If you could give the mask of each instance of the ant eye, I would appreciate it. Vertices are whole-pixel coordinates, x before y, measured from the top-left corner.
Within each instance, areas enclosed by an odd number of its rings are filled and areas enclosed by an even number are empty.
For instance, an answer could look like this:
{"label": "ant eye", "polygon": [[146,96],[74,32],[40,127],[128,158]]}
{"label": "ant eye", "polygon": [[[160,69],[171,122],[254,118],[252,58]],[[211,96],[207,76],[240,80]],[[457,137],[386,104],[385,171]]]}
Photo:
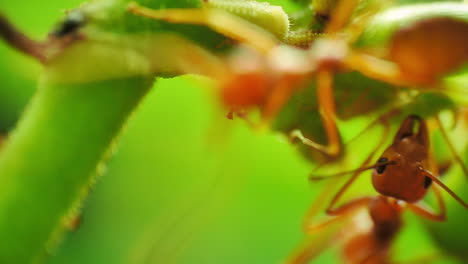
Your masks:
{"label": "ant eye", "polygon": [[[382,174],[385,171],[386,167],[388,164],[384,164],[386,165],[381,165],[376,167],[376,170],[378,174]],[[378,163],[383,163],[388,161],[388,159],[384,157],[380,158],[377,162]]]}
{"label": "ant eye", "polygon": [[431,178],[426,176],[425,179],[424,184],[424,188],[427,189],[431,186],[432,182],[432,179]]}

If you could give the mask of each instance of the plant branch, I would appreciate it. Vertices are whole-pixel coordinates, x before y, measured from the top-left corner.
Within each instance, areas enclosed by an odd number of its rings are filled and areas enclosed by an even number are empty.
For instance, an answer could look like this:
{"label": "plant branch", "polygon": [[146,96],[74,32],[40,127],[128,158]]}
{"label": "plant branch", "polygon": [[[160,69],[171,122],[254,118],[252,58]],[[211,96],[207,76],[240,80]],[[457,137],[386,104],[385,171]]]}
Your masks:
{"label": "plant branch", "polygon": [[4,15],[0,13],[0,37],[7,43],[12,47],[23,53],[36,59],[42,63],[45,63],[46,59],[46,55],[45,51],[46,47],[46,44],[33,40],[24,34],[12,24],[8,20]]}

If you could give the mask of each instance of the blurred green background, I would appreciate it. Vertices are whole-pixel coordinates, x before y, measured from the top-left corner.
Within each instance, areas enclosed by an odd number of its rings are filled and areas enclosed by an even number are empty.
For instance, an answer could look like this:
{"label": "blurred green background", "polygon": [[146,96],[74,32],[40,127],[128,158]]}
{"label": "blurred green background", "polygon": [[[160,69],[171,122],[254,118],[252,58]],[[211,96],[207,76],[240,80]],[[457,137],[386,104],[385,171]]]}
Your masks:
{"label": "blurred green background", "polygon": [[[324,184],[310,185],[306,178],[313,166],[302,158],[284,137],[275,134],[254,132],[239,120],[230,121],[224,118],[225,111],[217,105],[210,80],[199,77],[188,76],[171,79],[159,79],[129,122],[108,165],[102,168],[102,175],[84,205],[81,226],[67,235],[58,247],[49,249],[50,255],[49,263],[96,263],[281,263],[304,238],[301,230],[302,220],[308,208]],[[12,128],[35,90],[42,66],[0,43],[0,128],[3,133]],[[79,5],[79,0],[50,0],[46,2],[29,0],[0,0],[0,10],[32,37],[43,38],[66,9]],[[411,259],[418,256],[441,255],[431,237],[414,216],[405,215],[406,225],[393,248],[397,259]],[[314,263],[340,263],[336,247],[324,252]],[[435,263],[459,263],[443,256]],[[363,177],[364,188],[369,189],[369,177]],[[84,145],[88,139],[82,138]]]}

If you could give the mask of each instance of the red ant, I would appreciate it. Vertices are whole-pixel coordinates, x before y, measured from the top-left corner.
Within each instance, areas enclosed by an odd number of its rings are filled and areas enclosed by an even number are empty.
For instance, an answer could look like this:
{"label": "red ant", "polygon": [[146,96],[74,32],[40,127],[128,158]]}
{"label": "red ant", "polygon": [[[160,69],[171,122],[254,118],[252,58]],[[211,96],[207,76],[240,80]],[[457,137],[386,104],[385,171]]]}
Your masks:
{"label": "red ant", "polygon": [[[362,21],[370,18],[373,8],[361,14],[356,13],[360,2],[356,0],[336,1],[313,1],[314,5],[321,8],[317,16],[328,17],[325,29],[308,40],[307,45],[311,48],[303,49],[282,44],[289,44],[288,18],[286,14],[278,11],[278,7],[262,5],[258,12],[238,12],[232,7],[226,8],[229,12],[216,7],[217,2],[243,4],[257,8],[257,1],[205,1],[202,8],[152,10],[135,4],[129,5],[128,10],[136,15],[176,23],[205,25],[254,49],[254,52],[230,60],[227,67],[227,73],[220,77],[222,100],[236,113],[256,106],[261,110],[262,123],[268,125],[277,115],[294,93],[303,88],[303,83],[314,77],[317,84],[317,99],[327,143],[322,144],[310,139],[299,130],[290,131],[291,138],[297,138],[305,144],[333,159],[338,157],[342,150],[339,132],[336,123],[336,106],[333,89],[335,73],[348,70],[357,71],[370,78],[398,86],[419,86],[430,87],[438,84],[441,77],[457,68],[466,61],[466,49],[468,26],[463,20],[456,20],[449,16],[432,19],[422,19],[408,27],[397,26],[383,45],[387,48],[388,54],[384,55],[372,51],[372,47],[355,47],[363,32],[367,30],[367,24]],[[275,10],[267,13],[272,14],[281,14],[275,19],[268,16],[270,23],[264,23],[264,16],[244,18],[236,13],[256,14],[261,12],[264,8]],[[286,23],[278,33],[263,25],[275,25],[281,21]],[[439,7],[449,13],[454,9],[454,4]],[[396,10],[395,13],[402,12],[406,14],[407,10]],[[461,4],[455,8],[464,8]]]}
{"label": "red ant", "polygon": [[[446,208],[438,187],[442,188],[464,207],[468,209],[468,204],[464,201],[437,178],[438,172],[431,157],[428,130],[426,123],[423,119],[415,115],[410,115],[402,123],[392,143],[383,153],[374,165],[365,167],[366,163],[371,159],[375,151],[371,154],[360,168],[354,171],[352,176],[339,190],[333,197],[325,212],[333,218],[317,225],[307,227],[307,231],[311,233],[339,220],[361,208],[367,207],[373,227],[366,233],[354,236],[344,245],[344,257],[347,263],[389,263],[389,248],[395,236],[402,226],[402,213],[405,208],[424,218],[435,221],[446,221]],[[373,169],[372,176],[372,184],[379,195],[375,197],[363,197],[355,199],[338,207],[334,207],[346,191],[362,172],[369,169]],[[317,253],[313,245],[308,245],[293,256],[288,263],[305,263]],[[439,209],[437,213],[430,209],[420,201],[424,198],[430,186],[434,192]],[[316,180],[323,179],[323,176],[311,176],[310,180]],[[332,175],[338,177],[352,172],[345,172]],[[437,119],[440,125],[440,119]]]}

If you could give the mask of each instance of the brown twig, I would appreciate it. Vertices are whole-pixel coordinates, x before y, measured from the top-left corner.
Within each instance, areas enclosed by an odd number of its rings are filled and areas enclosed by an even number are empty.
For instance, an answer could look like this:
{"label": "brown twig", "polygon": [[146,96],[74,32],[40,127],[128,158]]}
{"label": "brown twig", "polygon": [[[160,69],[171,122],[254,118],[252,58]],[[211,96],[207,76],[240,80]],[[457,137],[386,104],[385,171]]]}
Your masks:
{"label": "brown twig", "polygon": [[46,45],[40,42],[31,39],[24,34],[12,24],[11,24],[3,14],[0,14],[0,37],[7,43],[12,47],[25,54],[35,58],[42,63],[45,63],[47,58],[45,50]]}

